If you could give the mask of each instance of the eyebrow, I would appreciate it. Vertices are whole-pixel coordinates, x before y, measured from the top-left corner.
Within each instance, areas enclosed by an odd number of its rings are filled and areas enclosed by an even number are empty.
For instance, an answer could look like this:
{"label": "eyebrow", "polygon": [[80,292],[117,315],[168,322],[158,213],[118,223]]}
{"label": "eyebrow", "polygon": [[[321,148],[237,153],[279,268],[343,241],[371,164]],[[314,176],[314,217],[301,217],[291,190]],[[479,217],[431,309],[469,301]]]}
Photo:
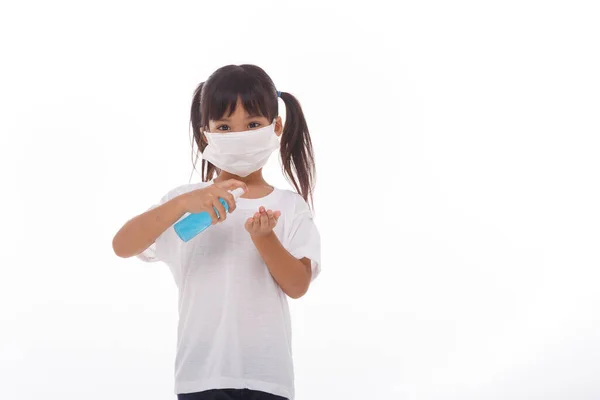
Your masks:
{"label": "eyebrow", "polygon": [[[246,120],[250,119],[262,117],[259,115],[247,115],[245,118]],[[221,119],[215,120],[218,122],[230,122],[230,119],[226,118]]]}

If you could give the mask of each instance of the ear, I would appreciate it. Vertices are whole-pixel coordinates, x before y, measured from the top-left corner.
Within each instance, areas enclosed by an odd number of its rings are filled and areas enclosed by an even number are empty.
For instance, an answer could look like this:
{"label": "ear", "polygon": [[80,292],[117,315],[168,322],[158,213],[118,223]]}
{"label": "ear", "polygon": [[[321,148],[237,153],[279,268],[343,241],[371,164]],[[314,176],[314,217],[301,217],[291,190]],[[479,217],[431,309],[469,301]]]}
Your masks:
{"label": "ear", "polygon": [[281,136],[281,135],[283,131],[283,125],[282,118],[279,116],[277,116],[275,122],[275,132],[277,136]]}

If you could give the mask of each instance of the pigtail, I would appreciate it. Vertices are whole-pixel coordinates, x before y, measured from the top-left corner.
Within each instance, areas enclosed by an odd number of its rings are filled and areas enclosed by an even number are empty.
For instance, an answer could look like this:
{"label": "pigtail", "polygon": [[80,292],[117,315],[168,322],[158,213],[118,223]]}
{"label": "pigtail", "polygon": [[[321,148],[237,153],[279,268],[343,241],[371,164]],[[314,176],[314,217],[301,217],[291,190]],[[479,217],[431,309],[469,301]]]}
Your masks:
{"label": "pigtail", "polygon": [[[191,143],[192,147],[192,162],[195,171],[196,164],[200,153],[202,153],[208,144],[202,132],[202,128],[205,124],[202,117],[201,108],[201,98],[204,81],[198,85],[193,96],[190,114],[190,121],[192,129],[193,141],[195,141],[199,151],[194,153],[193,143]],[[206,182],[211,180],[217,170],[215,166],[209,162],[203,159],[201,165],[201,173],[202,181]]]}
{"label": "pigtail", "polygon": [[315,172],[314,156],[311,139],[305,118],[299,102],[294,96],[286,92],[281,92],[280,97],[284,101],[286,109],[286,120],[281,139],[280,152],[283,171],[287,178],[293,185],[298,193],[308,202],[312,205],[312,197]]}

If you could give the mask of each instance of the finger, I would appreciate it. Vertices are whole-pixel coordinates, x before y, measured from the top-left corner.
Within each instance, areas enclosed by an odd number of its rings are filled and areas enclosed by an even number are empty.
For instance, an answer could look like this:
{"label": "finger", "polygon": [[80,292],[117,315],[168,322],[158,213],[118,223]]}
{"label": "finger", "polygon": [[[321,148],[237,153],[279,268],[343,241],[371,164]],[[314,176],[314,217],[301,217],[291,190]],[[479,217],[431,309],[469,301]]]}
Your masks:
{"label": "finger", "polygon": [[229,212],[233,212],[235,210],[236,204],[234,196],[229,192],[223,189],[219,188],[215,188],[215,194],[216,196],[225,200],[228,205]]}
{"label": "finger", "polygon": [[275,227],[276,223],[273,212],[270,210],[267,211],[268,219],[269,219],[268,222],[269,226],[271,229]]}
{"label": "finger", "polygon": [[264,212],[262,212],[260,217],[261,227],[264,228],[268,228],[269,226],[269,220],[268,215]]}
{"label": "finger", "polygon": [[266,212],[265,208],[263,207],[265,206],[261,206],[259,209],[259,212],[262,214]]}
{"label": "finger", "polygon": [[217,220],[220,222],[224,221],[226,219],[227,215],[226,211],[222,203],[217,199],[216,198],[213,202],[213,206],[216,210],[218,214],[219,219]]}
{"label": "finger", "polygon": [[251,217],[252,218],[247,219],[245,223],[245,227],[248,232],[252,232],[253,230],[253,222],[255,220]]}
{"label": "finger", "polygon": [[219,220],[216,213],[214,208],[212,207],[208,207],[206,211],[208,212],[211,218],[211,225],[217,224]]}
{"label": "finger", "polygon": [[273,220],[274,222],[274,214],[272,210],[267,210],[266,214],[267,214],[269,221],[270,224]]}
{"label": "finger", "polygon": [[258,230],[260,227],[260,215],[259,213],[255,213],[253,220],[253,228],[254,230]]}
{"label": "finger", "polygon": [[274,213],[274,217],[276,221],[278,220],[281,215],[281,212],[279,211],[275,211]]}

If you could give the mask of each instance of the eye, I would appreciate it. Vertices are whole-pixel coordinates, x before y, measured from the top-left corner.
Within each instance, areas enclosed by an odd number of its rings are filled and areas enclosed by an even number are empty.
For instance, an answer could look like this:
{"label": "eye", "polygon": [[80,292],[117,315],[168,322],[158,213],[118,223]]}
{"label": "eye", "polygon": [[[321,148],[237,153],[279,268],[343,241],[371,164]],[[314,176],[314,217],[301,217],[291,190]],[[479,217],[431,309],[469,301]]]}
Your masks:
{"label": "eye", "polygon": [[260,123],[256,122],[252,122],[249,124],[249,128],[252,128],[250,129],[256,128],[260,126]]}
{"label": "eye", "polygon": [[217,130],[224,131],[226,131],[230,129],[228,125],[221,125],[217,127]]}

